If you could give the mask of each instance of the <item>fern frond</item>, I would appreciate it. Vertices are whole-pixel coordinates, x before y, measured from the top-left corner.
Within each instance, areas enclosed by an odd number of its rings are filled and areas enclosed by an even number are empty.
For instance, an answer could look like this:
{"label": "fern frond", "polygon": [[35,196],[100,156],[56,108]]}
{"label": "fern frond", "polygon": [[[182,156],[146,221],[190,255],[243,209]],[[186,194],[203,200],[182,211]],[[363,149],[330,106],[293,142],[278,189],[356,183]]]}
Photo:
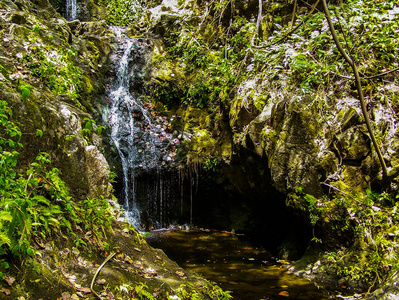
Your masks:
{"label": "fern frond", "polygon": [[2,247],[4,245],[11,246],[11,240],[8,235],[3,232],[0,232],[0,247]]}

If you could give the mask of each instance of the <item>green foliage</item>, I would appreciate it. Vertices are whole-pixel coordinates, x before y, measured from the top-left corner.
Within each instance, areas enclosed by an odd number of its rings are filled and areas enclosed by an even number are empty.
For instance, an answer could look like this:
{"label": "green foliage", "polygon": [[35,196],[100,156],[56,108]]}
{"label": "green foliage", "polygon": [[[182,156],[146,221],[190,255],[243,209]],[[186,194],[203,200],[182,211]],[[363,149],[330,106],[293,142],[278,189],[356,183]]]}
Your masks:
{"label": "green foliage", "polygon": [[[93,131],[94,130],[99,134],[101,135],[102,131],[105,127],[100,125],[97,125],[95,121],[92,119],[86,117],[84,120],[85,121],[84,128],[81,129],[81,133],[84,137],[87,142],[90,142]],[[66,137],[66,140],[69,140],[73,138],[75,136],[70,136]]]}
{"label": "green foliage", "polygon": [[[399,270],[399,264],[397,258],[397,249],[399,245],[399,204],[394,202],[391,195],[384,193],[376,193],[368,190],[366,196],[360,197],[353,197],[347,196],[333,199],[323,203],[322,208],[318,210],[317,214],[322,222],[336,223],[342,225],[332,229],[344,233],[347,229],[342,224],[349,222],[350,228],[354,235],[350,248],[338,248],[325,254],[326,261],[331,263],[331,268],[335,270],[338,276],[351,282],[355,282],[370,290],[384,283],[389,275]],[[343,214],[337,213],[337,207],[344,212]]]}
{"label": "green foliage", "polygon": [[81,204],[79,208],[79,212],[85,217],[84,222],[85,229],[95,228],[97,226],[103,230],[110,226],[110,221],[112,218],[111,212],[110,212],[108,203],[107,202],[102,195],[100,198],[95,198],[87,199]]}
{"label": "green foliage", "polygon": [[312,225],[314,226],[319,219],[318,215],[317,214],[317,199],[313,196],[309,194],[306,194],[304,197],[308,204],[308,209],[310,213],[310,220]]}
{"label": "green foliage", "polygon": [[180,299],[195,300],[210,299],[227,300],[233,298],[230,291],[224,291],[218,286],[208,281],[204,281],[207,283],[205,285],[198,287],[193,287],[190,283],[180,285],[178,289],[175,292]]}
{"label": "green foliage", "polygon": [[[276,23],[275,26],[281,30],[276,30],[270,38],[264,42],[264,47],[254,53],[255,65],[254,72],[261,72],[266,76],[273,78],[289,79],[287,83],[293,88],[299,84],[304,93],[309,93],[311,89],[317,88],[321,85],[334,84],[337,78],[342,79],[340,76],[352,77],[351,71],[339,55],[327,26],[326,27],[324,13],[320,12],[312,15],[294,33],[289,34],[291,28],[289,24],[282,26]],[[391,21],[393,10],[397,4],[393,1],[388,1],[374,5],[369,2],[348,1],[334,8],[337,18],[334,22],[341,32],[340,38],[358,67],[360,72],[365,76],[375,75],[393,67],[399,53],[397,46],[398,36],[398,22]],[[351,82],[345,79],[344,84],[350,87]],[[370,85],[378,84],[368,81]]]}
{"label": "green foliage", "polygon": [[128,26],[132,24],[136,19],[137,15],[142,13],[139,7],[135,6],[136,2],[135,0],[100,0],[99,5],[106,7],[106,14],[104,20],[110,25],[124,26]]}
{"label": "green foliage", "polygon": [[159,81],[160,82],[157,82],[153,88],[152,95],[152,96],[157,104],[159,102],[166,106],[166,108],[170,108],[174,106],[179,103],[181,98],[183,94],[183,91],[172,81],[163,82]]}
{"label": "green foliage", "polygon": [[74,139],[75,135],[65,135],[65,141],[69,141]]}
{"label": "green foliage", "polygon": [[34,24],[32,28],[35,33],[38,33],[41,29],[40,25],[36,24]]}
{"label": "green foliage", "polygon": [[[109,226],[111,216],[107,201],[103,198],[88,199],[82,202],[76,202],[72,201],[66,186],[59,176],[59,172],[57,168],[47,169],[51,162],[49,154],[44,152],[39,153],[25,175],[16,172],[16,168],[18,156],[17,148],[23,147],[20,142],[22,132],[11,120],[12,112],[5,102],[1,100],[0,105],[0,242],[0,255],[15,255],[22,259],[32,257],[36,251],[32,242],[45,241],[63,232],[75,237],[75,245],[87,245],[75,232],[76,227],[93,228],[99,234],[104,228]],[[5,266],[6,262],[4,257],[0,262]],[[43,133],[38,129],[39,135]]]}
{"label": "green foliage", "polygon": [[20,89],[21,95],[24,100],[28,98],[31,93],[31,89],[34,88],[30,85],[21,85]]}
{"label": "green foliage", "polygon": [[234,52],[239,46],[240,37],[234,40],[235,48],[231,48],[229,57],[225,58],[225,48],[218,51],[211,49],[206,40],[196,35],[193,30],[179,30],[181,25],[177,20],[176,25],[177,32],[171,33],[167,41],[169,47],[168,58],[178,60],[180,65],[183,66],[185,75],[191,83],[185,94],[180,93],[176,93],[177,89],[172,89],[165,83],[163,87],[164,91],[157,91],[161,97],[156,97],[156,100],[163,102],[163,95],[167,93],[175,97],[169,97],[176,104],[182,103],[196,106],[202,108],[217,105],[220,101],[223,102],[229,97],[229,93],[235,81],[238,66],[241,62],[242,57],[234,54]]}
{"label": "green foliage", "polygon": [[110,180],[109,178],[110,183],[116,183],[116,179],[118,176],[115,172],[111,171],[109,173]]}
{"label": "green foliage", "polygon": [[149,300],[153,300],[157,299],[157,297],[152,295],[148,290],[149,289],[147,285],[142,282],[138,284],[133,286],[130,284],[124,284],[118,287],[119,291],[126,295],[126,294],[132,299]]}
{"label": "green foliage", "polygon": [[207,157],[204,162],[203,164],[203,168],[205,171],[212,172],[217,172],[219,168],[219,165],[220,163],[218,158],[214,158],[212,159],[208,157]]}
{"label": "green foliage", "polygon": [[[75,65],[74,61],[77,55],[77,51],[74,47],[70,47],[68,43],[64,40],[61,47],[50,46],[42,43],[38,43],[40,36],[39,31],[41,28],[39,24],[35,24],[28,38],[29,42],[27,46],[28,53],[22,57],[21,62],[25,64],[31,70],[31,74],[39,79],[55,94],[69,94],[72,98],[77,99],[79,95],[79,89],[81,78],[81,70]],[[26,99],[29,95],[32,87],[27,85],[21,87],[21,93],[23,98]]]}
{"label": "green foliage", "polygon": [[39,129],[37,129],[36,132],[36,136],[38,137],[42,137],[43,135],[43,131]]}
{"label": "green foliage", "polygon": [[[274,24],[268,24],[269,38],[261,43],[254,21],[235,15],[228,26],[221,23],[231,1],[210,1],[208,8],[211,13],[200,28],[176,19],[173,25],[174,30],[168,33],[166,40],[167,50],[166,59],[172,59],[184,72],[183,80],[173,79],[169,82],[163,82],[154,87],[154,100],[164,103],[169,107],[181,103],[202,108],[228,104],[227,100],[231,98],[238,86],[247,79],[255,77],[264,83],[268,81],[274,85],[280,85],[293,90],[299,89],[305,94],[314,93],[318,90],[333,85],[339,80],[340,87],[346,86],[348,90],[352,89],[351,72],[347,64],[342,61],[326,24],[324,14],[318,11],[312,14],[292,34],[290,24],[281,24],[282,18],[275,18]],[[399,52],[397,45],[398,37],[398,22],[391,22],[398,3],[392,0],[372,6],[367,2],[351,1],[340,4],[337,9],[336,27],[341,29],[340,39],[347,45],[347,51],[359,67],[363,76],[370,76],[394,68]],[[380,83],[371,79],[366,79],[367,90],[374,93],[373,97],[381,98],[382,88],[378,88]],[[263,100],[255,105],[260,111],[267,102]],[[256,102],[256,96],[251,95],[248,101]],[[390,94],[387,99],[394,98]],[[303,21],[299,17],[297,22]]]}

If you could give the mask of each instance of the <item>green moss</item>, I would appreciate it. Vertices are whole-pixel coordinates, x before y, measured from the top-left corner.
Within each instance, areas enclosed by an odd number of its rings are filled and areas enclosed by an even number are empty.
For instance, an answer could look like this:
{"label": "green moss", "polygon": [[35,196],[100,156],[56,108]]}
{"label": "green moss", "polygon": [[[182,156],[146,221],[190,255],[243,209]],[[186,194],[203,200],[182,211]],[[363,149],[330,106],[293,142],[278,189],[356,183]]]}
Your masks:
{"label": "green moss", "polygon": [[261,94],[261,95],[254,98],[254,105],[259,111],[263,111],[263,109],[265,105],[267,102],[269,96],[266,94]]}
{"label": "green moss", "polygon": [[92,84],[92,79],[87,76],[83,75],[82,78],[83,84],[81,84],[83,90],[85,94],[90,94],[94,92],[94,88]]}

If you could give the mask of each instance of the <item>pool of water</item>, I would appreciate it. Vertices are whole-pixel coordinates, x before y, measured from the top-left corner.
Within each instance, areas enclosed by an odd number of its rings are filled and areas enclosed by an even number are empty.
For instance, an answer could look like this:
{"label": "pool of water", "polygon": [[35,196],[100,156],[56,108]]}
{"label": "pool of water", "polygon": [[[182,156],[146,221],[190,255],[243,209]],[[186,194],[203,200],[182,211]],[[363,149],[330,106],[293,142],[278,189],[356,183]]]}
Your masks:
{"label": "pool of water", "polygon": [[232,233],[206,230],[175,230],[171,231],[160,231],[151,233],[146,239],[152,247],[161,249],[173,260],[185,269],[194,271],[209,280],[216,282],[225,290],[231,291],[234,299],[256,300],[263,299],[310,299],[317,300],[330,299],[326,291],[321,288],[314,282],[289,274],[283,262],[277,260],[265,249],[251,245],[247,240]]}

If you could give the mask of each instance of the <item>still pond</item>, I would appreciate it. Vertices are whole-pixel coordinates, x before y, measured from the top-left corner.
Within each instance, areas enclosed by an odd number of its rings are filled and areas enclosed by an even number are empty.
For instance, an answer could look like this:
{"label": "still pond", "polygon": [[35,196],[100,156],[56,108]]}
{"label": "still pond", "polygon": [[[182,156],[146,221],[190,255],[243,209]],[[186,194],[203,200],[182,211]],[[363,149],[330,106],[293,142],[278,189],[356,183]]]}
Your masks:
{"label": "still pond", "polygon": [[322,289],[317,283],[301,278],[289,273],[284,261],[279,261],[263,248],[253,246],[244,238],[228,232],[204,230],[167,230],[154,232],[147,237],[147,241],[152,247],[161,249],[173,260],[186,270],[194,271],[209,280],[216,282],[225,290],[232,291],[233,299],[246,300],[273,299],[311,299],[316,300],[331,299],[326,290]]}

